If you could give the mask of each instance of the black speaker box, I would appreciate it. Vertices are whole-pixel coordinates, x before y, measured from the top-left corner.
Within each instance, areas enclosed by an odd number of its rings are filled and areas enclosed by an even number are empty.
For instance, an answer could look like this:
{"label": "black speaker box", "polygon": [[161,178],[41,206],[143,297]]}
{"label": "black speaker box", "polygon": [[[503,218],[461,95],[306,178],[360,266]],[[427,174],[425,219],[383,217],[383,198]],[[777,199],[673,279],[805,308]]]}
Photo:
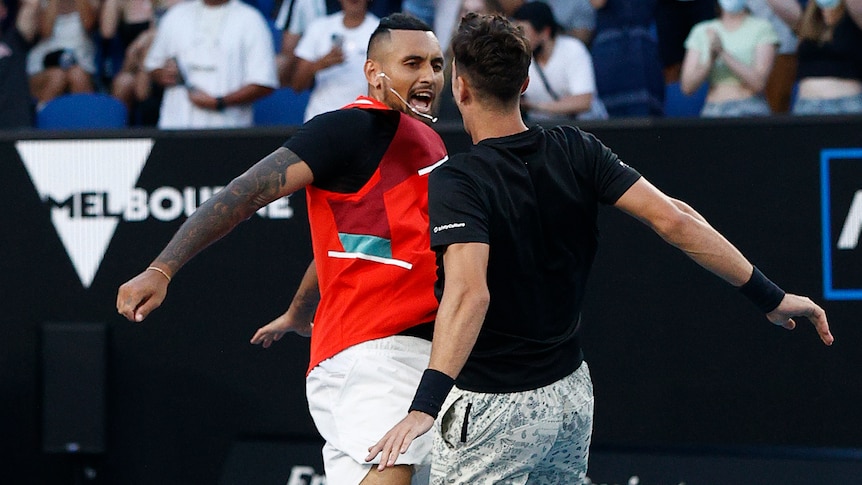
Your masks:
{"label": "black speaker box", "polygon": [[105,324],[91,323],[43,323],[41,336],[42,366],[42,450],[49,453],[76,453],[99,454],[105,452],[106,431],[107,329]]}

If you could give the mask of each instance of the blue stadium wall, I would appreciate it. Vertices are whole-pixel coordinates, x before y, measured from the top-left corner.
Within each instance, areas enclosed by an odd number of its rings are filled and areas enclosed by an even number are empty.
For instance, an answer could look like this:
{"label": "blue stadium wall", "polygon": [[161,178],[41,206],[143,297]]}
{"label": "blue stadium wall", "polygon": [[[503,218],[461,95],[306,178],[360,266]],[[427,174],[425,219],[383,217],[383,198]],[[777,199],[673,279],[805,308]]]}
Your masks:
{"label": "blue stadium wall", "polygon": [[[290,334],[268,351],[248,344],[253,331],[285,310],[311,256],[303,193],[278,202],[199,255],[176,276],[164,306],[142,324],[130,324],[115,313],[116,287],[146,266],[200,201],[284,142],[293,128],[240,131],[182,132],[135,131],[62,134],[35,132],[0,136],[0,396],[0,482],[21,484],[80,483],[165,484],[232,483],[320,484],[319,439],[305,405],[304,378],[308,356],[308,340]],[[614,483],[640,472],[641,483],[721,483],[746,481],[723,473],[753,473],[769,462],[793,476],[752,479],[747,483],[812,483],[795,466],[821,477],[816,483],[843,483],[862,472],[862,387],[858,376],[862,365],[862,249],[857,246],[862,210],[862,118],[744,120],[636,120],[584,125],[664,191],[691,204],[774,280],[789,291],[810,295],[827,309],[837,343],[826,349],[805,321],[792,333],[771,325],[736,291],[661,241],[643,225],[612,209],[602,209],[601,242],[584,311],[583,342],[597,392],[592,480]],[[471,145],[459,126],[438,126],[452,154]],[[81,340],[63,337],[87,328]],[[57,378],[55,367],[70,375]]]}

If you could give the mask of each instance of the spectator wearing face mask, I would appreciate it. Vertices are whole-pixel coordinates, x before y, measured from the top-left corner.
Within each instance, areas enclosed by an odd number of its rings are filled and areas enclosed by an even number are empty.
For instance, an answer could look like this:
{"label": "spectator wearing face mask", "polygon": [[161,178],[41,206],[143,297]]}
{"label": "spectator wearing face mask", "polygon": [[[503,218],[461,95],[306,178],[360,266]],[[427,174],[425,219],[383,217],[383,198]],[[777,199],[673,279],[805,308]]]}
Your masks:
{"label": "spectator wearing face mask", "polygon": [[708,78],[709,89],[701,117],[729,117],[762,116],[772,114],[763,93],[777,53],[778,36],[768,21],[753,16],[746,7],[746,0],[719,0],[720,13],[718,18],[696,24],[685,43],[686,51],[681,74],[681,88],[684,93],[693,94]]}
{"label": "spectator wearing face mask", "polygon": [[592,59],[586,46],[578,39],[565,35],[558,35],[561,30],[548,4],[537,1],[524,4],[513,15],[514,23],[522,28],[533,52],[529,73],[530,82],[521,100],[521,106],[530,121],[554,123],[575,119],[605,119],[609,116],[597,95]]}
{"label": "spectator wearing face mask", "polygon": [[804,10],[795,0],[768,0],[776,14],[795,30],[800,41],[797,51],[798,65],[798,95],[791,112],[797,115],[862,113],[862,0],[810,0]]}

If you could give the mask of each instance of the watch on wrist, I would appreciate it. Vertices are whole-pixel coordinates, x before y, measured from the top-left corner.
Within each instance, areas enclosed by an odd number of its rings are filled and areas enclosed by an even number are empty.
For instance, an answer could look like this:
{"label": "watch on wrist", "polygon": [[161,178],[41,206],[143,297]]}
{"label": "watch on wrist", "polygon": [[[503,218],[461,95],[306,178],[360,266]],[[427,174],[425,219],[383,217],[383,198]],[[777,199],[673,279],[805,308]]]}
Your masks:
{"label": "watch on wrist", "polygon": [[226,107],[226,103],[224,97],[220,97],[216,98],[216,110],[220,112],[224,111]]}

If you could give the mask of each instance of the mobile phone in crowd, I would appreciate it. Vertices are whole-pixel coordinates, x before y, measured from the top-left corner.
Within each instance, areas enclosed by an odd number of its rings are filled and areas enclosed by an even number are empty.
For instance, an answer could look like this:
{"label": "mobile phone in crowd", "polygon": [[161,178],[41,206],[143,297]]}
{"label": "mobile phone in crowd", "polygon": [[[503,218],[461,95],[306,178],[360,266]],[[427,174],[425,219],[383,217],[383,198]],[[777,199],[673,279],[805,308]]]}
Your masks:
{"label": "mobile phone in crowd", "polygon": [[181,66],[179,61],[177,57],[172,57],[171,59],[174,63],[177,69],[177,75],[176,86],[182,86],[186,87],[189,91],[193,91],[195,88],[187,83],[183,68]]}
{"label": "mobile phone in crowd", "polygon": [[337,33],[333,33],[331,37],[331,40],[334,48],[335,47],[342,48],[344,43],[344,36],[341,34]]}

